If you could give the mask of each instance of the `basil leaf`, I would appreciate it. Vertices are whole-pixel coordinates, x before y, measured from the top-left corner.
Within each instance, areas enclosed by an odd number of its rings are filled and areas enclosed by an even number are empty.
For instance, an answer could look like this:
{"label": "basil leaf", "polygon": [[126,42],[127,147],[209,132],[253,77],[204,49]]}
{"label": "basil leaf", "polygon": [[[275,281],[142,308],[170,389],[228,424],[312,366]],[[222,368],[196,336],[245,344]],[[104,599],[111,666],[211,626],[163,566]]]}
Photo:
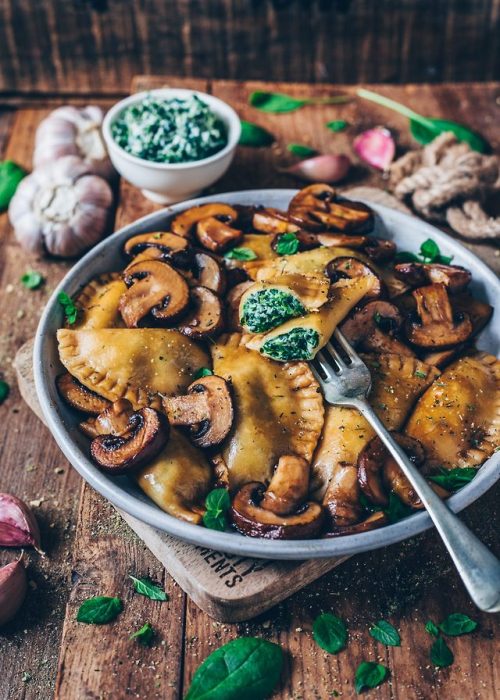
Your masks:
{"label": "basil leaf", "polygon": [[31,270],[21,276],[20,281],[26,288],[31,289],[37,289],[43,283],[44,279],[40,272],[35,271]]}
{"label": "basil leaf", "polygon": [[427,239],[420,247],[420,253],[419,255],[406,251],[401,251],[397,253],[394,259],[395,263],[414,262],[418,262],[430,264],[435,263],[447,265],[452,261],[453,257],[442,255],[436,242],[431,239]]}
{"label": "basil leaf", "polygon": [[351,97],[342,95],[329,98],[297,98],[283,93],[279,93],[260,91],[254,91],[249,97],[249,104],[254,107],[262,111],[270,113],[286,113],[294,111],[308,104],[338,104],[350,101]]}
{"label": "basil leaf", "polygon": [[317,154],[317,150],[310,147],[295,143],[287,144],[287,150],[291,153],[295,155],[303,158],[307,158],[313,156]]}
{"label": "basil leaf", "polygon": [[15,193],[20,182],[27,174],[23,168],[11,160],[0,162],[0,212],[5,211],[8,207],[11,200]]}
{"label": "basil leaf", "polygon": [[414,262],[420,262],[419,258],[416,254],[406,251],[401,251],[395,254],[394,259],[395,263]]}
{"label": "basil leaf", "polygon": [[428,620],[425,626],[426,633],[427,632],[434,637],[438,637],[439,633],[439,629],[438,628],[432,620]]}
{"label": "basil leaf", "polygon": [[273,691],[280,677],[283,660],[282,650],[278,645],[260,638],[250,637],[242,637],[233,640],[216,650],[205,659],[195,672],[185,700],[256,700],[267,697]]}
{"label": "basil leaf", "polygon": [[251,147],[263,147],[271,145],[275,140],[274,136],[267,130],[255,124],[244,120],[240,120],[241,124],[241,133],[239,141],[239,145]]}
{"label": "basil leaf", "polygon": [[430,655],[431,662],[438,667],[446,667],[451,665],[454,660],[453,654],[442,637],[438,637],[431,646]]}
{"label": "basil leaf", "polygon": [[61,292],[58,296],[58,300],[62,307],[67,321],[71,325],[75,323],[78,315],[78,310],[73,301],[65,292]]}
{"label": "basil leaf", "polygon": [[208,368],[202,367],[203,368],[199,368],[194,374],[193,377],[193,381],[194,381],[207,376],[212,376],[213,374],[212,370]]}
{"label": "basil leaf", "polygon": [[335,654],[345,647],[347,640],[347,629],[345,623],[338,617],[330,613],[321,613],[315,620],[313,624],[313,637],[316,643],[323,649],[329,653]]}
{"label": "basil leaf", "polygon": [[242,247],[235,247],[226,253],[224,256],[227,259],[232,259],[244,261],[249,261],[257,259],[257,254],[252,250],[248,248]]}
{"label": "basil leaf", "polygon": [[0,405],[5,401],[8,396],[10,392],[10,388],[8,384],[8,383],[3,380],[0,380]]}
{"label": "basil leaf", "polygon": [[375,639],[388,646],[400,646],[401,644],[400,636],[396,629],[391,624],[384,620],[381,620],[372,627],[369,631],[370,635]]}
{"label": "basil leaf", "polygon": [[439,627],[443,633],[449,636],[459,636],[470,633],[476,629],[479,624],[466,615],[458,613],[451,613],[439,626]]}
{"label": "basil leaf", "polygon": [[456,491],[472,481],[477,474],[478,470],[472,467],[465,467],[463,468],[454,468],[450,470],[445,469],[441,469],[441,473],[436,475],[428,476],[428,479],[438,484],[448,491]]}
{"label": "basil leaf", "polygon": [[420,247],[420,253],[426,262],[432,262],[440,255],[440,251],[438,246],[436,242],[432,239],[428,239],[422,243]]}
{"label": "basil leaf", "polygon": [[393,523],[398,522],[398,521],[407,517],[413,513],[413,509],[403,503],[399,497],[392,491],[389,496],[389,503],[388,507],[385,512],[388,517],[390,522]]}
{"label": "basil leaf", "polygon": [[346,128],[347,124],[347,122],[343,120],[334,120],[327,123],[326,126],[328,129],[334,132],[338,132],[341,131]]}
{"label": "basil leaf", "polygon": [[227,521],[225,513],[207,510],[202,517],[204,526],[208,529],[211,529],[217,531],[224,532],[227,527]]}
{"label": "basil leaf", "polygon": [[88,599],[81,604],[77,614],[77,621],[89,624],[105,624],[115,619],[123,609],[122,601],[118,597],[99,596]]}
{"label": "basil leaf", "polygon": [[358,667],[355,674],[355,689],[357,693],[361,693],[365,688],[370,689],[374,688],[381,684],[386,678],[388,674],[388,669],[383,665],[372,662],[363,661]]}
{"label": "basil leaf", "polygon": [[275,248],[276,253],[281,256],[286,255],[292,255],[297,253],[299,248],[299,241],[295,233],[291,232],[282,234],[278,237],[277,242]]}
{"label": "basil leaf", "polygon": [[132,634],[129,638],[131,640],[136,639],[141,645],[146,646],[150,646],[155,633],[153,628],[149,623],[145,623],[141,628]]}
{"label": "basil leaf", "polygon": [[489,148],[488,144],[482,136],[465,126],[453,121],[437,118],[426,118],[426,124],[422,123],[410,118],[410,131],[415,140],[424,145],[429,143],[439,135],[444,132],[453,132],[459,141],[467,143],[473,150],[484,154]]}
{"label": "basil leaf", "polygon": [[224,531],[227,526],[227,521],[226,514],[231,504],[229,493],[225,488],[218,488],[212,490],[207,496],[205,502],[206,511],[203,517],[203,522],[206,528],[220,531]]}
{"label": "basil leaf", "polygon": [[140,594],[153,600],[165,602],[169,599],[165,591],[159,586],[155,584],[148,578],[138,578],[130,574],[129,577],[133,582],[135,591]]}

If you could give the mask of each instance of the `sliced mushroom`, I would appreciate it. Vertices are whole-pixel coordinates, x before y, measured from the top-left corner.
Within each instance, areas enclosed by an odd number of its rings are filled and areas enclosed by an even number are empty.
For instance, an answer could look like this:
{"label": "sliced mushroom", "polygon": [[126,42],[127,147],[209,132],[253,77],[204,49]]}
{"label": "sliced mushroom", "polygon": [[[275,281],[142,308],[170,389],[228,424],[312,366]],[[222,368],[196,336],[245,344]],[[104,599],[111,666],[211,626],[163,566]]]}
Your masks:
{"label": "sliced mushroom", "polygon": [[77,380],[69,373],[63,373],[56,378],[56,385],[61,396],[69,405],[78,410],[90,415],[97,415],[111,405],[109,401],[96,393],[88,389]]}
{"label": "sliced mushroom", "polygon": [[186,238],[169,232],[160,232],[156,233],[149,233],[136,235],[127,240],[124,246],[124,252],[127,257],[133,258],[146,251],[148,252],[148,258],[152,258],[168,262],[183,268],[187,267],[191,260],[191,250],[189,242]]}
{"label": "sliced mushroom", "polygon": [[92,441],[90,448],[92,458],[102,470],[115,475],[133,472],[148,461],[154,459],[167,443],[169,436],[169,425],[165,416],[150,408],[144,408],[136,412],[131,409],[130,402],[121,400],[114,403],[112,407],[108,409],[96,419],[95,425],[97,436]]}
{"label": "sliced mushroom", "polygon": [[350,464],[341,463],[337,466],[329,483],[323,499],[323,504],[329,514],[333,527],[344,527],[358,522],[362,514],[362,508],[359,497],[360,491],[357,475],[357,466]]}
{"label": "sliced mushroom", "polygon": [[394,258],[396,251],[396,244],[392,241],[372,236],[367,238],[367,243],[362,247],[365,253],[372,261],[379,263],[386,263]]}
{"label": "sliced mushroom", "polygon": [[213,374],[195,381],[188,388],[186,396],[163,397],[163,407],[172,425],[189,426],[190,430],[189,435],[191,441],[198,447],[208,448],[220,444],[227,436],[231,428],[234,416],[233,405],[228,383],[222,378]]}
{"label": "sliced mushroom", "polygon": [[188,209],[175,217],[171,223],[171,231],[176,234],[185,238],[189,238],[200,220],[208,218],[216,218],[220,221],[228,223],[236,221],[238,214],[236,209],[227,204],[214,202]]}
{"label": "sliced mushroom", "polygon": [[351,279],[361,277],[368,277],[372,279],[372,286],[369,292],[365,295],[365,299],[379,298],[385,294],[384,286],[382,281],[369,265],[353,257],[337,257],[330,261],[326,267],[326,272],[332,283],[336,283],[341,279]]}
{"label": "sliced mushroom", "polygon": [[390,353],[414,357],[413,351],[396,337],[398,331],[403,321],[402,317],[395,305],[387,301],[377,300],[368,303],[360,309],[354,311],[352,315],[339,327],[341,331],[353,346],[365,352]]}
{"label": "sliced mushroom", "polygon": [[203,251],[197,251],[194,256],[194,265],[193,276],[195,285],[205,287],[211,290],[215,293],[219,295],[223,294],[226,288],[226,271],[215,257]]}
{"label": "sliced mushroom", "polygon": [[396,244],[392,241],[371,236],[360,236],[336,234],[327,232],[315,233],[319,243],[326,247],[340,247],[361,250],[372,260],[378,263],[383,263],[387,262],[393,258],[396,252]]}
{"label": "sliced mushroom", "polygon": [[265,208],[255,211],[252,220],[253,229],[264,233],[275,234],[281,234],[289,232],[294,232],[298,229],[297,225],[290,222],[286,213],[273,208]]}
{"label": "sliced mushroom", "polygon": [[168,264],[155,260],[146,260],[128,267],[124,273],[124,280],[129,288],[122,296],[119,303],[119,309],[126,326],[130,328],[136,328],[142,320],[150,314],[158,323],[171,324],[180,318],[187,310],[190,302],[189,287],[183,276]]}
{"label": "sliced mushroom", "polygon": [[265,485],[259,482],[252,482],[243,486],[234,497],[230,511],[230,517],[233,524],[240,533],[252,537],[259,537],[269,539],[307,539],[317,537],[320,533],[324,519],[324,510],[317,502],[308,501],[301,506],[296,513],[287,515],[279,515],[262,507],[262,502],[266,489]]}
{"label": "sliced mushroom", "polygon": [[130,419],[134,411],[131,402],[126,399],[119,399],[109,404],[97,417],[89,419],[79,425],[80,430],[89,437],[94,438],[100,435],[107,435],[120,436],[127,432]]}
{"label": "sliced mushroom", "polygon": [[[315,248],[320,247],[320,242],[317,235],[306,231],[298,230],[298,229],[292,232],[298,241],[298,251],[301,252]],[[271,247],[274,251],[278,252],[278,245],[282,237],[287,234],[279,233],[272,238]]]}
{"label": "sliced mushroom", "polygon": [[470,282],[471,278],[471,273],[464,267],[439,264],[427,264],[415,262],[410,262],[406,263],[401,263],[394,266],[395,275],[409,286],[413,288],[439,283],[445,285],[450,293],[456,293],[464,291]]}
{"label": "sliced mushroom", "polygon": [[201,245],[211,251],[219,253],[226,251],[229,247],[236,246],[242,239],[244,235],[241,230],[233,228],[223,221],[214,217],[209,217],[200,220],[197,224],[196,229],[196,236]]}
{"label": "sliced mushroom", "polygon": [[238,284],[230,290],[226,297],[226,321],[228,330],[237,331],[241,332],[243,329],[240,323],[239,308],[241,299],[243,295],[249,288],[254,286],[254,281],[246,281]]}
{"label": "sliced mushroom", "polygon": [[304,188],[291,200],[288,210],[289,219],[300,227],[308,230],[319,231],[329,229],[346,233],[363,234],[371,231],[374,224],[374,215],[370,207],[360,202],[356,202],[339,197],[336,191],[327,184],[314,184]]}
{"label": "sliced mushroom", "polygon": [[182,320],[178,328],[180,332],[189,337],[195,339],[201,339],[207,337],[213,337],[221,331],[224,325],[224,320],[222,304],[218,296],[212,291],[206,287],[199,286],[191,288],[191,302],[192,310]]}
{"label": "sliced mushroom", "polygon": [[384,525],[388,524],[389,520],[387,514],[382,511],[378,511],[371,514],[365,519],[353,525],[332,528],[329,532],[325,533],[325,537],[335,537],[361,533],[376,529]]}
{"label": "sliced mushroom", "polygon": [[309,479],[309,466],[306,460],[296,455],[283,455],[280,459],[261,502],[261,507],[278,515],[288,515],[296,511],[306,499],[308,493]]}
{"label": "sliced mushroom", "polygon": [[454,315],[445,285],[440,283],[418,288],[411,293],[416,300],[418,320],[409,319],[406,324],[406,334],[408,339],[412,344],[425,348],[446,348],[465,341],[471,336],[473,330],[471,320],[467,314]]}

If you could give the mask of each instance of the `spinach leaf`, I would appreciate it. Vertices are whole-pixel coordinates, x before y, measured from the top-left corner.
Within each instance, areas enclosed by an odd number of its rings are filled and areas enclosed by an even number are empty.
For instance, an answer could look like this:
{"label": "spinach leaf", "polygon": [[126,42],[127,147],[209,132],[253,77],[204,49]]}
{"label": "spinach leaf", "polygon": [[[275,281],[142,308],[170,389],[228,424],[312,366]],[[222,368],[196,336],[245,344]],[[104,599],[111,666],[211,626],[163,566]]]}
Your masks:
{"label": "spinach leaf", "polygon": [[21,276],[20,280],[23,285],[28,289],[36,289],[40,287],[44,280],[43,276],[37,271],[30,270]]}
{"label": "spinach leaf", "polygon": [[365,689],[371,689],[376,687],[382,683],[386,678],[389,672],[385,666],[372,662],[363,661],[358,667],[355,674],[355,689],[357,693],[361,693]]}
{"label": "spinach leaf", "polygon": [[232,259],[245,261],[249,261],[257,259],[257,254],[252,250],[248,248],[242,247],[235,247],[227,252],[224,256],[227,259]]}
{"label": "spinach leaf", "polygon": [[99,596],[88,599],[82,603],[77,613],[77,621],[89,624],[104,624],[114,620],[123,609],[122,601],[118,597]]}
{"label": "spinach leaf", "polygon": [[0,212],[5,211],[8,207],[11,200],[15,193],[20,182],[27,174],[23,168],[11,160],[0,162]]}
{"label": "spinach leaf", "polygon": [[135,591],[141,595],[157,601],[166,601],[169,599],[163,588],[155,584],[149,578],[138,578],[130,574],[129,577],[133,582]]}
{"label": "spinach leaf", "polygon": [[141,645],[146,646],[150,646],[155,633],[153,628],[149,623],[145,623],[141,628],[132,634],[129,638],[131,640],[136,639]]}
{"label": "spinach leaf", "polygon": [[197,380],[204,377],[213,375],[213,371],[208,368],[203,367],[199,369],[194,373],[193,377],[193,381]]}
{"label": "spinach leaf", "polygon": [[282,234],[278,237],[275,249],[278,255],[282,256],[285,255],[292,255],[297,253],[299,249],[299,241],[295,233],[290,232]]}
{"label": "spinach leaf", "polygon": [[342,619],[330,613],[321,613],[315,620],[313,624],[313,637],[316,643],[323,649],[329,653],[336,654],[345,647],[347,640],[347,629],[345,624]]}
{"label": "spinach leaf", "polygon": [[369,631],[370,635],[378,641],[388,646],[401,646],[401,641],[400,636],[396,629],[391,624],[384,620],[381,620],[372,627]]}
{"label": "spinach leaf", "polygon": [[8,383],[3,380],[0,380],[0,405],[5,401],[8,396],[10,392],[10,388],[8,384]]}
{"label": "spinach leaf", "polygon": [[439,633],[439,629],[438,628],[432,620],[428,620],[425,626],[425,629],[431,636],[438,637]]}
{"label": "spinach leaf", "polygon": [[210,654],[195,672],[185,700],[256,700],[267,697],[273,691],[280,677],[283,660],[283,655],[280,646],[260,638],[250,637],[241,637],[231,641]]}
{"label": "spinach leaf", "polygon": [[338,132],[341,131],[347,127],[347,122],[343,120],[334,120],[327,123],[326,126],[328,129],[334,132]]}
{"label": "spinach leaf", "polygon": [[206,511],[203,517],[203,523],[207,528],[219,531],[224,531],[227,526],[227,512],[231,504],[229,493],[225,488],[219,488],[211,490],[206,498],[205,505]]}
{"label": "spinach leaf", "polygon": [[65,292],[61,292],[58,296],[58,300],[62,307],[67,321],[71,325],[75,323],[78,315],[78,310],[72,299]]}
{"label": "spinach leaf", "polygon": [[446,667],[451,665],[454,661],[454,657],[452,652],[447,645],[444,639],[440,635],[432,645],[430,651],[430,659],[433,664],[438,667]]}
{"label": "spinach leaf", "polygon": [[271,145],[275,140],[274,136],[267,130],[251,122],[240,120],[241,124],[241,133],[238,145],[252,147],[265,147]]}
{"label": "spinach leaf", "polygon": [[302,158],[307,158],[313,156],[317,154],[316,150],[310,147],[295,143],[287,144],[287,150],[291,153]]}
{"label": "spinach leaf", "polygon": [[477,474],[478,470],[472,467],[465,467],[463,468],[454,468],[450,470],[442,468],[440,474],[429,476],[428,479],[438,484],[447,490],[452,491],[456,491],[472,481]]}
{"label": "spinach leaf", "polygon": [[470,633],[476,629],[479,624],[466,615],[458,613],[451,613],[439,626],[439,627],[443,633],[449,636],[459,636]]}
{"label": "spinach leaf", "polygon": [[259,91],[254,91],[249,97],[249,104],[254,107],[262,111],[270,113],[286,113],[294,111],[306,105],[317,104],[341,104],[350,101],[350,96],[343,95],[323,98],[298,98],[282,93]]}

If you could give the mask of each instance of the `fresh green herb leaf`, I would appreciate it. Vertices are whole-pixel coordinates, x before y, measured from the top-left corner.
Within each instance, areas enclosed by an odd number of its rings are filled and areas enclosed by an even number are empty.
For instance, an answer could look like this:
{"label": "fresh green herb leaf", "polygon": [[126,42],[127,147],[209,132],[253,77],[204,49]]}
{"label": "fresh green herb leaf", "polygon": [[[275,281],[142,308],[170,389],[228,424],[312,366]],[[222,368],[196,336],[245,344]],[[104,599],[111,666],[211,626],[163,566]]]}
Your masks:
{"label": "fresh green herb leaf", "polygon": [[213,371],[208,368],[203,367],[199,369],[194,373],[193,377],[193,381],[197,380],[204,377],[213,375]]}
{"label": "fresh green herb leaf", "polygon": [[413,511],[409,506],[405,505],[397,495],[392,491],[389,496],[389,503],[388,508],[384,511],[388,517],[390,522],[393,523],[397,522],[407,517],[413,513]]}
{"label": "fresh green herb leaf", "polygon": [[445,489],[451,491],[456,491],[472,481],[477,474],[478,470],[472,467],[464,467],[462,468],[454,468],[450,470],[442,469],[440,474],[428,476],[428,479],[441,486]]}
{"label": "fresh green herb leaf", "polygon": [[430,264],[434,263],[448,265],[453,260],[452,256],[446,256],[442,255],[436,242],[431,239],[427,239],[420,247],[420,251],[419,255],[406,251],[401,251],[396,254],[395,259],[395,263],[414,262],[418,262]]}
{"label": "fresh green herb leaf", "polygon": [[347,629],[345,624],[342,619],[330,613],[322,613],[314,620],[313,627],[313,637],[316,643],[323,649],[331,654],[336,654],[345,647],[347,640]]}
{"label": "fresh green herb leaf", "polygon": [[257,259],[257,254],[252,250],[248,248],[242,247],[235,247],[227,252],[224,256],[227,259],[232,259],[244,261],[249,261]]}
{"label": "fresh green herb leaf", "polygon": [[400,636],[396,629],[388,622],[384,620],[381,620],[372,627],[369,632],[372,637],[384,644],[388,646],[400,646],[401,643]]}
{"label": "fresh green herb leaf", "polygon": [[135,591],[139,594],[154,600],[163,602],[169,600],[168,596],[162,588],[154,583],[149,579],[145,577],[139,578],[129,574],[129,578],[133,581]]}
{"label": "fresh green herb leaf", "polygon": [[220,531],[224,531],[227,526],[227,512],[230,507],[231,503],[229,494],[227,490],[223,488],[219,488],[211,490],[206,498],[205,505],[206,511],[203,517],[203,524],[209,529]]}
{"label": "fresh green herb leaf", "polygon": [[287,144],[287,150],[291,153],[299,157],[303,158],[307,158],[313,156],[317,154],[317,150],[310,147],[295,143]]}
{"label": "fresh green herb leaf", "polygon": [[11,160],[0,162],[0,212],[5,211],[8,207],[11,200],[15,193],[20,182],[27,174],[23,168]]}
{"label": "fresh green herb leaf", "polygon": [[328,129],[334,132],[338,132],[341,131],[347,127],[347,122],[343,120],[334,120],[327,123],[326,126]]}
{"label": "fresh green herb leaf", "polygon": [[355,674],[355,689],[357,693],[361,693],[365,689],[371,689],[376,687],[384,681],[388,675],[389,671],[385,666],[372,662],[363,661],[358,667]]}
{"label": "fresh green herb leaf", "polygon": [[65,292],[61,292],[58,296],[58,300],[62,307],[67,321],[71,325],[75,323],[78,315],[78,310],[72,299]]}
{"label": "fresh green herb leaf", "polygon": [[449,636],[459,636],[470,633],[476,629],[479,624],[466,615],[458,613],[451,613],[439,626],[439,627],[443,633]]}
{"label": "fresh green herb leaf", "polygon": [[315,104],[341,104],[350,101],[351,97],[342,95],[329,98],[298,98],[282,93],[255,91],[249,97],[249,104],[254,107],[262,111],[270,113],[286,113],[294,111],[306,105]]}
{"label": "fresh green herb leaf", "polygon": [[407,117],[410,121],[410,130],[415,139],[420,143],[427,144],[440,134],[449,131],[453,132],[459,141],[467,142],[472,149],[483,153],[488,150],[488,144],[481,136],[463,125],[447,120],[424,117],[403,105],[391,99],[365,89],[359,89],[357,92],[358,96],[386,107]]}
{"label": "fresh green herb leaf", "polygon": [[432,645],[430,651],[430,659],[433,664],[438,667],[446,667],[451,665],[454,661],[454,657],[452,652],[447,645],[444,639],[440,635]]}
{"label": "fresh green herb leaf", "polygon": [[265,147],[270,145],[276,140],[270,132],[256,124],[241,119],[241,133],[238,145],[250,147]]}
{"label": "fresh green herb leaf", "polygon": [[395,263],[416,262],[421,262],[419,257],[415,254],[407,251],[401,251],[395,254],[394,259]]}
{"label": "fresh green herb leaf", "polygon": [[136,639],[141,645],[146,646],[150,646],[153,638],[155,634],[153,627],[149,623],[145,623],[141,628],[132,634],[129,638],[131,640]]}
{"label": "fresh green herb leaf", "polygon": [[438,628],[432,620],[428,620],[425,626],[425,629],[431,636],[438,637],[439,633],[439,629]]}
{"label": "fresh green herb leaf", "polygon": [[424,262],[432,262],[440,255],[440,251],[438,246],[436,242],[432,239],[428,239],[422,243],[420,247],[420,255],[424,258]]}
{"label": "fresh green herb leaf", "polygon": [[0,380],[0,405],[5,401],[8,396],[10,392],[10,388],[8,384],[4,380]]}
{"label": "fresh green herb leaf", "polygon": [[195,672],[185,700],[256,700],[267,697],[271,694],[279,679],[282,670],[283,656],[280,646],[264,639],[251,637],[242,637],[233,640],[219,648],[207,657]]}
{"label": "fresh green herb leaf", "polygon": [[105,624],[115,619],[123,609],[122,601],[118,597],[99,596],[88,599],[81,604],[77,614],[77,621],[89,624]]}
{"label": "fresh green herb leaf", "polygon": [[281,256],[286,255],[293,255],[297,253],[299,249],[299,241],[295,233],[292,232],[288,233],[281,234],[278,238],[275,248],[276,253]]}
{"label": "fresh green herb leaf", "polygon": [[34,290],[41,286],[44,280],[43,276],[37,271],[30,270],[20,277],[20,281],[26,288]]}
{"label": "fresh green herb leaf", "polygon": [[427,376],[428,375],[424,372],[419,370],[415,370],[414,375],[415,376],[419,378],[425,379]]}

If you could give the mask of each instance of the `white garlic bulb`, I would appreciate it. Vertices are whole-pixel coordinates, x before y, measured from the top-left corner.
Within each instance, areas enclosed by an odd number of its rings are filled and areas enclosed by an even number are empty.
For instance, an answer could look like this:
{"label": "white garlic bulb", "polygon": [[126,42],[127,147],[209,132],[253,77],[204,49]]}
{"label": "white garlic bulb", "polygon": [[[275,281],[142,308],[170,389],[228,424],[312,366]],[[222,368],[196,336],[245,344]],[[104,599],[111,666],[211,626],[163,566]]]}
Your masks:
{"label": "white garlic bulb", "polygon": [[111,188],[103,178],[93,174],[92,166],[75,156],[66,156],[36,169],[21,182],[9,206],[9,217],[18,240],[25,249],[38,254],[49,253],[56,256],[72,257],[91,247],[102,238],[104,234],[113,197]]}
{"label": "white garlic bulb", "polygon": [[34,168],[44,165],[64,156],[71,155],[77,156],[91,165],[94,173],[109,179],[114,173],[101,132],[101,126],[103,118],[102,110],[96,106],[89,106],[80,109],[67,105],[55,110],[41,122],[36,132],[33,159]]}

